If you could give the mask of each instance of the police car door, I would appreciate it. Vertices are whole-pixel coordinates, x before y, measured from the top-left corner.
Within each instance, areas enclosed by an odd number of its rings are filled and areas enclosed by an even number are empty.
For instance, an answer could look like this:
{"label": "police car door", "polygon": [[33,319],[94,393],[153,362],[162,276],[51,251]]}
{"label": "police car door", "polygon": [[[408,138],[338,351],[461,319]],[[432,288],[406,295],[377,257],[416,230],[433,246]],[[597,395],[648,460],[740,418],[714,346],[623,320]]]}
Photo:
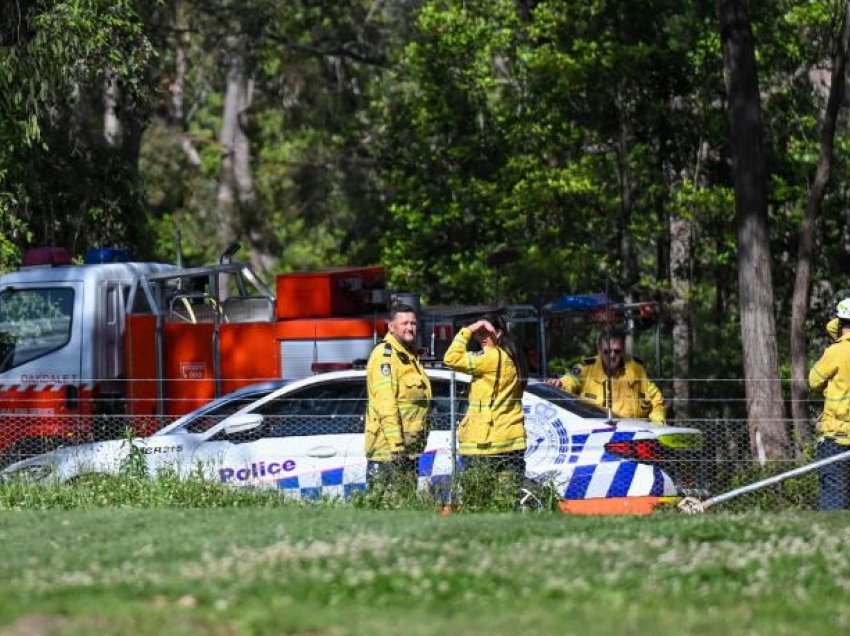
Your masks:
{"label": "police car door", "polygon": [[312,498],[320,496],[342,496],[365,483],[365,456],[363,448],[364,379],[342,379],[312,384],[265,402],[250,412],[263,418],[258,428],[228,436],[230,447],[220,472],[221,480],[238,485],[260,485],[276,487],[296,496]]}

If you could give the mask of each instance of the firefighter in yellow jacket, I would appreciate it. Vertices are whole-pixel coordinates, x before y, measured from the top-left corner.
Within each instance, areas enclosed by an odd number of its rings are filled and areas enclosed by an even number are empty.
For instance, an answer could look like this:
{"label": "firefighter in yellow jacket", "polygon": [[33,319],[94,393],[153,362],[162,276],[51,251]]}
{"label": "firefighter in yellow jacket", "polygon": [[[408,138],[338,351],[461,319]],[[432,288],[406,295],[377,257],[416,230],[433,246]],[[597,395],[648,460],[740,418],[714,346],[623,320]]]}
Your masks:
{"label": "firefighter in yellow jacket", "polygon": [[[465,468],[485,466],[499,472],[512,474],[519,484],[525,473],[526,432],[522,403],[522,398],[527,378],[525,363],[516,344],[508,333],[503,319],[498,313],[488,313],[480,320],[459,330],[444,356],[444,362],[449,368],[472,375],[467,412],[458,429],[458,450]],[[479,351],[469,351],[469,345],[473,336],[481,347]]]}
{"label": "firefighter in yellow jacket", "polygon": [[390,311],[387,336],[372,351],[367,364],[367,392],[368,402],[365,426],[365,448],[367,459],[367,482],[378,476],[390,478],[400,472],[416,478],[417,461],[425,446],[428,433],[427,420],[432,394],[430,382],[417,357],[415,347],[418,323],[415,310],[408,305],[394,304]]}
{"label": "firefighter in yellow jacket", "polygon": [[[827,330],[834,341],[810,370],[808,379],[810,387],[824,396],[823,411],[816,428],[820,434],[817,446],[817,459],[824,459],[850,450],[850,299],[844,299],[837,303],[835,318],[828,323]],[[820,494],[820,510],[850,509],[850,461],[842,461],[819,468]]]}
{"label": "firefighter in yellow jacket", "polygon": [[586,358],[562,378],[548,381],[552,385],[578,395],[581,400],[611,411],[612,415],[619,418],[649,418],[653,423],[664,424],[666,413],[663,396],[659,388],[649,379],[645,368],[640,360],[624,355],[625,338],[622,333],[601,334],[597,343],[598,355]]}

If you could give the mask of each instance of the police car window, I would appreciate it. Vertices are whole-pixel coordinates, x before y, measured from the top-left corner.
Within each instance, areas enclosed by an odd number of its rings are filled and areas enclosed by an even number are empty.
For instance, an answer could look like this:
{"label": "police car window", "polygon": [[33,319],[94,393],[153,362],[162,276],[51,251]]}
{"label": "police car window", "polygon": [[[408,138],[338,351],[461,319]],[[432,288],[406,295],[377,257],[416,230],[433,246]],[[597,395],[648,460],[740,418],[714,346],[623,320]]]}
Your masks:
{"label": "police car window", "polygon": [[229,416],[269,393],[270,389],[258,392],[249,394],[232,399],[201,413],[195,418],[185,423],[184,430],[190,433],[201,433],[206,431],[221,422],[224,418]]}
{"label": "police car window", "polygon": [[[449,430],[451,426],[450,416],[451,412],[450,389],[450,381],[442,379],[432,379],[432,399],[430,417],[432,430]],[[455,414],[457,422],[461,419],[467,410],[468,402],[468,383],[457,381],[455,385]]]}
{"label": "police car window", "polygon": [[365,410],[365,379],[354,379],[325,382],[308,386],[266,403],[254,411],[264,416],[263,436],[270,437],[362,433],[364,428],[363,417]]}
{"label": "police car window", "polygon": [[0,371],[4,371],[35,359],[62,347],[70,341],[74,302],[74,290],[70,287],[47,287],[45,288],[7,288],[0,295]]}
{"label": "police car window", "polygon": [[600,418],[607,419],[607,413],[605,410],[581,401],[574,395],[558,388],[552,387],[543,383],[534,383],[527,386],[526,391],[541,398],[545,399],[562,408],[583,418]]}

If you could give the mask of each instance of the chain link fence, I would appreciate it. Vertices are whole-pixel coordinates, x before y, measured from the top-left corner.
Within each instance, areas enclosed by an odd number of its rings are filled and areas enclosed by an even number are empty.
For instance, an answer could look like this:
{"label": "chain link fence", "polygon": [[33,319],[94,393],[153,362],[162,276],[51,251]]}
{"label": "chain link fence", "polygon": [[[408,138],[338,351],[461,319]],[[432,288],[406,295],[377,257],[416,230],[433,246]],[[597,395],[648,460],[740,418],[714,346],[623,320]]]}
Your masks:
{"label": "chain link fence", "polygon": [[[805,465],[817,458],[817,444],[813,436],[802,448],[789,447],[787,457],[758,459],[753,455],[741,381],[693,381],[686,409],[668,396],[669,426],[693,428],[703,432],[700,448],[679,450],[662,458],[634,459],[638,462],[658,466],[673,480],[681,494],[705,498]],[[346,486],[365,482],[365,460],[362,447],[366,401],[362,380],[324,385],[269,401],[252,412],[263,416],[259,427],[219,433],[208,438],[207,443],[227,441],[244,449],[249,444],[279,443],[282,450],[269,450],[269,462],[276,465],[289,458],[297,466],[326,466],[326,472],[338,469],[339,474],[320,479],[339,481],[339,494],[345,495],[353,489]],[[176,418],[117,415],[74,416],[39,413],[0,414],[0,463],[3,467],[23,459],[58,448],[149,433],[171,424]],[[451,454],[454,444],[452,421],[460,421],[465,407],[463,391],[453,392],[445,383],[436,387],[429,427],[438,438],[430,447],[439,449],[424,460],[431,464],[422,472],[433,481],[451,473],[455,464]],[[813,471],[724,503],[724,509],[817,509],[819,504],[818,471]],[[181,430],[199,436],[207,435],[225,418],[259,397],[251,394],[193,415]],[[544,443],[562,444],[567,458],[582,441],[567,425],[566,430]],[[233,466],[232,481],[250,481],[265,469],[255,461],[247,461],[244,468]],[[360,457],[364,477],[348,475],[361,469],[348,466],[349,457]],[[820,407],[814,402],[810,406],[810,428]],[[191,465],[204,455],[199,452],[185,461]],[[791,421],[785,423],[789,440],[793,440]],[[598,459],[601,465],[610,460],[603,452]],[[677,417],[677,413],[687,412],[688,417]],[[669,396],[669,387],[659,383]]]}

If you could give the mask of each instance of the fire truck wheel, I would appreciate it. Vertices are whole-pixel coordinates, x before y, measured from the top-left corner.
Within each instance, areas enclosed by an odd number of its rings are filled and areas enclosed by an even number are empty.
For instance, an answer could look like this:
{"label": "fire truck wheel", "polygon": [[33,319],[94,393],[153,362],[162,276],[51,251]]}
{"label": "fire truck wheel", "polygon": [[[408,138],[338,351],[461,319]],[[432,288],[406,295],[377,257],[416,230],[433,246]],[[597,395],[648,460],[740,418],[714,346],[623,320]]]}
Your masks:
{"label": "fire truck wheel", "polygon": [[0,467],[43,453],[49,452],[57,449],[64,445],[64,441],[60,438],[56,437],[30,437],[21,440],[0,455]]}

